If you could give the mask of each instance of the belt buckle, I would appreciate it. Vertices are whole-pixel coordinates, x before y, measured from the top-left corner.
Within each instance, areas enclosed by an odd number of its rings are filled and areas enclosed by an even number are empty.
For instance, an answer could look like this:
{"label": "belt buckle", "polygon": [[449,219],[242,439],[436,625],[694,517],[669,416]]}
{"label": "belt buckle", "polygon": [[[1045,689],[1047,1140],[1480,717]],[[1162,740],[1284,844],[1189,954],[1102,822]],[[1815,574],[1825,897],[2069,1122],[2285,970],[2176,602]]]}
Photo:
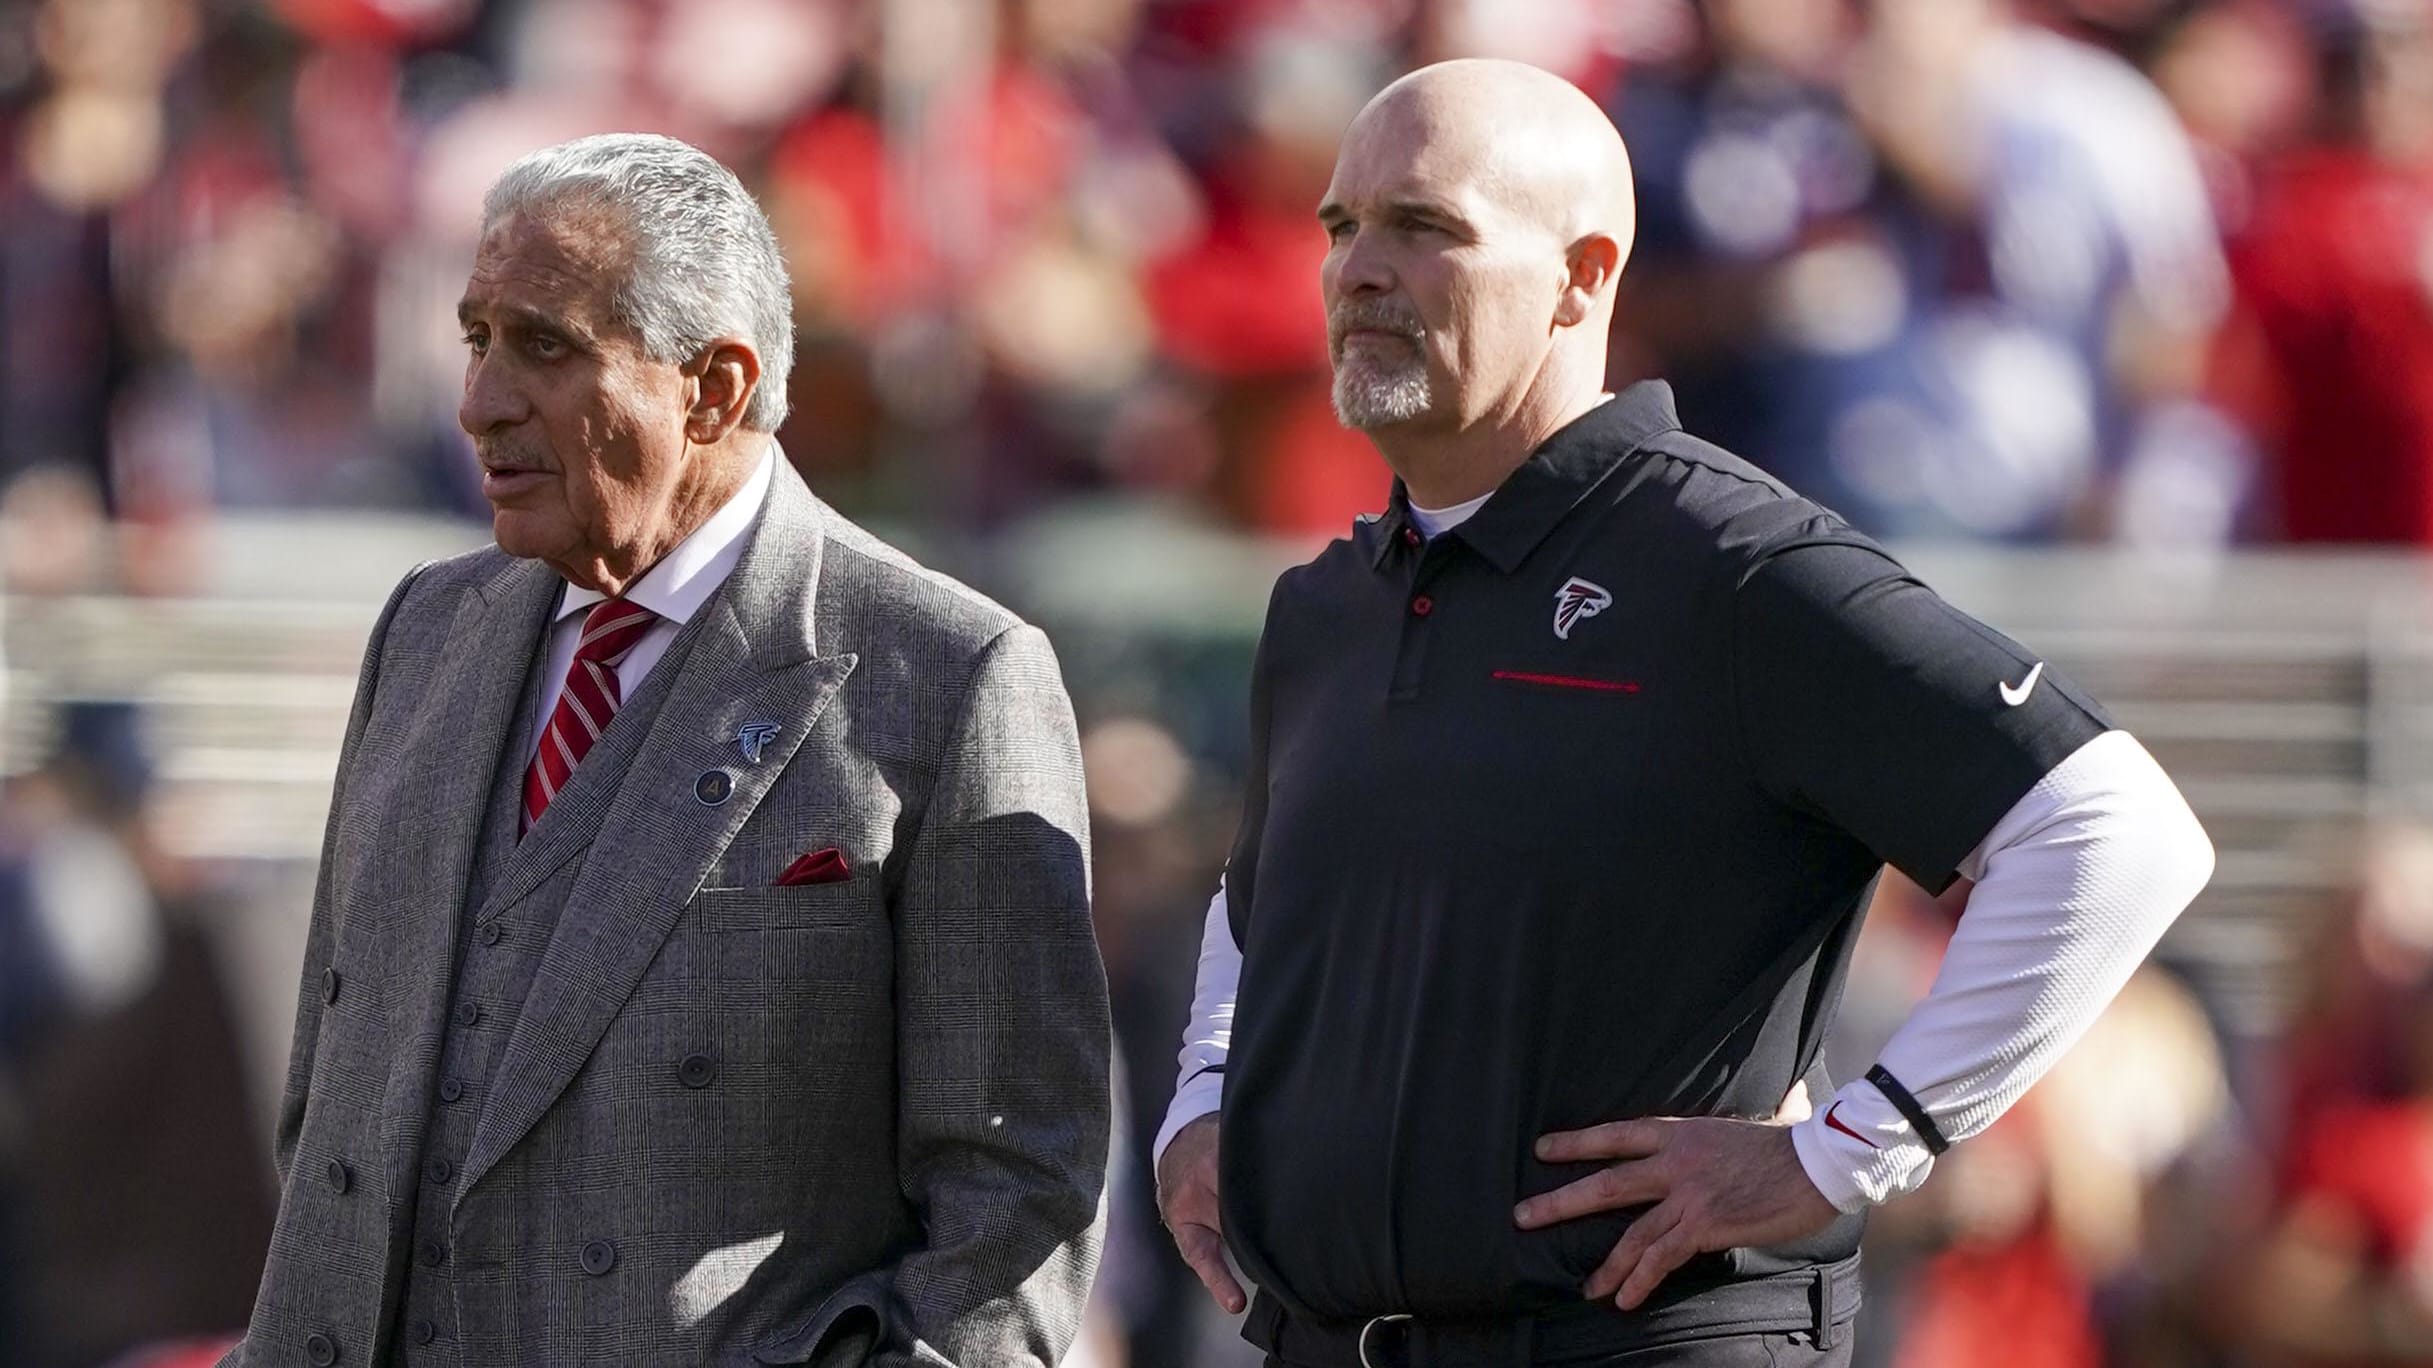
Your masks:
{"label": "belt buckle", "polygon": [[1370,1359],[1368,1346],[1371,1333],[1381,1326],[1413,1321],[1414,1317],[1409,1312],[1376,1316],[1363,1325],[1356,1343],[1361,1368],[1383,1368]]}

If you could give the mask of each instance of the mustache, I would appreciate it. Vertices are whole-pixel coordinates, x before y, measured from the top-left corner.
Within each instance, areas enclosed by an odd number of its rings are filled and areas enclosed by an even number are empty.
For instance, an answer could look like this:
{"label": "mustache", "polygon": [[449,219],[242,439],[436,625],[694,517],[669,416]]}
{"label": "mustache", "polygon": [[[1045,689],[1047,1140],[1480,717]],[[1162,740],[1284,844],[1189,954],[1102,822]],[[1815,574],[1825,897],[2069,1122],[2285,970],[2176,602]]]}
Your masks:
{"label": "mustache", "polygon": [[535,471],[547,469],[546,462],[521,444],[476,438],[473,443],[478,463],[488,470]]}
{"label": "mustache", "polygon": [[1423,329],[1415,310],[1407,306],[1386,301],[1341,303],[1329,315],[1329,334],[1331,344],[1338,349],[1349,332],[1357,330],[1377,330],[1415,341],[1422,337]]}

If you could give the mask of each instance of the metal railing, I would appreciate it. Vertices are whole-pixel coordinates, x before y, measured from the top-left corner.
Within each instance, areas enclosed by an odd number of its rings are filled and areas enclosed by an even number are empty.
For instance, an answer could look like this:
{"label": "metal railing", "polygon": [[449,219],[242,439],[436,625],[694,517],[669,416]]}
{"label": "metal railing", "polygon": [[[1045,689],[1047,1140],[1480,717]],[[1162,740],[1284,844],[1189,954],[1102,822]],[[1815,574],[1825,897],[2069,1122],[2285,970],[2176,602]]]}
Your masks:
{"label": "metal railing", "polygon": [[[2369,821],[2433,814],[2433,564],[2414,556],[2250,552],[2213,560],[2157,560],[2110,552],[1916,548],[1906,557],[1922,578],[2075,677],[2165,763],[2206,823],[2221,855],[2213,885],[2165,943],[2164,955],[2200,977],[2233,1031],[2266,1033],[2280,1015],[2295,938],[2349,879],[2356,839]],[[196,597],[174,600],[95,596],[0,601],[7,693],[0,715],[0,768],[20,772],[45,754],[53,700],[122,697],[146,704],[160,769],[162,830],[173,848],[195,856],[289,864],[314,858],[364,635],[389,585],[414,560],[463,548],[479,534],[461,525],[378,524],[349,532],[324,522],[232,524],[219,532],[228,569]],[[1247,653],[1271,572],[1296,554],[1134,511],[1042,524],[993,544],[986,564],[958,566],[1048,623],[1087,698],[1092,640],[1174,633],[1228,638]]]}

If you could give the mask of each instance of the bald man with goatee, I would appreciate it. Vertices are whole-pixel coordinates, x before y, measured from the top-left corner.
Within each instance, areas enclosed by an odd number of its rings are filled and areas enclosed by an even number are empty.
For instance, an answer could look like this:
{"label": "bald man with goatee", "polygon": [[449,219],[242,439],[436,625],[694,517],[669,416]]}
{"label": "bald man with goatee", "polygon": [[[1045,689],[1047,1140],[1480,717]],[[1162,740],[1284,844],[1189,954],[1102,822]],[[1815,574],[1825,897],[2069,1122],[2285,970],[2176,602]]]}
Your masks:
{"label": "bald man with goatee", "polygon": [[[1338,416],[1370,436],[1394,476],[1386,507],[1276,584],[1252,680],[1252,765],[1239,833],[1209,917],[1177,1091],[1157,1147],[1161,1212],[1209,1291],[1281,1368],[1836,1365],[1850,1361],[1863,1211],[1924,1181],[1935,1154],[1989,1126],[2081,1034],[2211,873],[2212,847],[2165,773],[2098,705],[2032,652],[1953,608],[1835,515],[1682,428],[1662,383],[1606,393],[1606,337],[1634,229],[1628,156],[1600,109],[1559,77],[1508,62],[1432,65],[1389,85],[1352,122],[1319,214]],[[1836,1082],[1818,1065],[1868,898],[1886,864],[1933,890],[1975,882],[1934,987],[1861,1078]]]}

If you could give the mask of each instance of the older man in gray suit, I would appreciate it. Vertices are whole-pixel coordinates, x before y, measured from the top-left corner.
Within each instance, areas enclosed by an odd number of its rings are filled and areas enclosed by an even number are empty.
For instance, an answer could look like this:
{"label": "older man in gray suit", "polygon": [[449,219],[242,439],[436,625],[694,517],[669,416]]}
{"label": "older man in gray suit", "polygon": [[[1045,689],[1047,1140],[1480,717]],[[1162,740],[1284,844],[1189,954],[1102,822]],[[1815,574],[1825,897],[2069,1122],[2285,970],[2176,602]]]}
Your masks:
{"label": "older man in gray suit", "polygon": [[374,629],[351,713],[321,863],[276,1153],[283,1201],[249,1333],[230,1363],[1049,1365],[1074,1337],[1095,1260],[1108,1129],[1108,1016],[1087,910],[1085,801],[1071,711],[1046,639],[999,607],[878,543],[815,499],[775,448],[792,345],[788,285],[770,226],[735,178],[697,150],[664,138],[612,135],[530,155],[495,184],[461,314],[469,356],[461,418],[480,455],[498,546],[418,569],[396,588]]}

